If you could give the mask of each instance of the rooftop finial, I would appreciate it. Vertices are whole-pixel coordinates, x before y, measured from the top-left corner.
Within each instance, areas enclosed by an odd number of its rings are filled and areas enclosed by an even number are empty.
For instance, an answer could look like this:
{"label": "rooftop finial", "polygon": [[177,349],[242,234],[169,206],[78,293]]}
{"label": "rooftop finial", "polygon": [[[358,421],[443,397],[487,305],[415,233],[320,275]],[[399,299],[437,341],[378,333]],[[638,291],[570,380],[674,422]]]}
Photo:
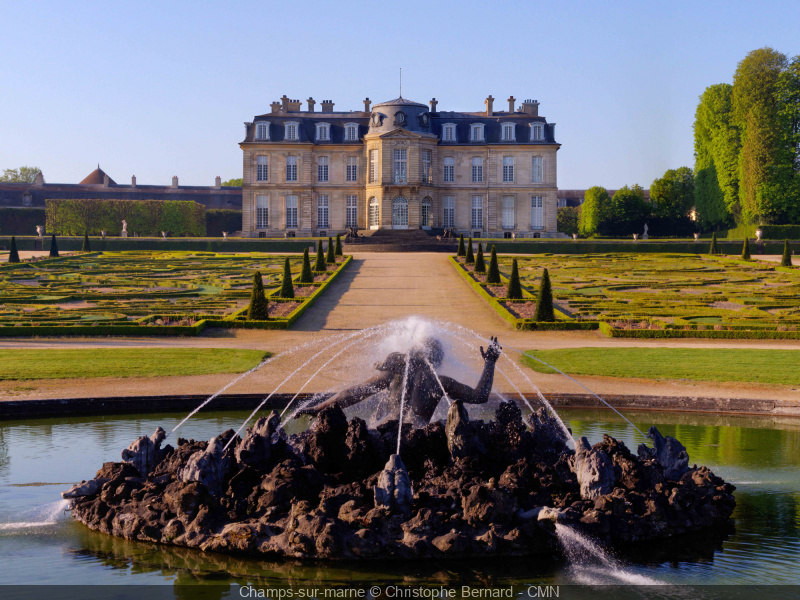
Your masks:
{"label": "rooftop finial", "polygon": [[400,68],[399,89],[399,97],[402,98],[402,67]]}

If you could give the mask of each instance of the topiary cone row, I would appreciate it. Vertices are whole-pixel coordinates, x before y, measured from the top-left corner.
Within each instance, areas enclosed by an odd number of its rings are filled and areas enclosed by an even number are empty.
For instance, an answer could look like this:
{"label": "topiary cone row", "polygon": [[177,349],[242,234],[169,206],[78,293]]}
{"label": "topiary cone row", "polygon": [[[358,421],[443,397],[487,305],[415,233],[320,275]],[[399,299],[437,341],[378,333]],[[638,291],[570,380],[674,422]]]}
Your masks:
{"label": "topiary cone row", "polygon": [[262,276],[261,272],[257,271],[254,275],[253,281],[253,285],[250,302],[247,314],[248,320],[268,320],[268,302],[264,292]]}

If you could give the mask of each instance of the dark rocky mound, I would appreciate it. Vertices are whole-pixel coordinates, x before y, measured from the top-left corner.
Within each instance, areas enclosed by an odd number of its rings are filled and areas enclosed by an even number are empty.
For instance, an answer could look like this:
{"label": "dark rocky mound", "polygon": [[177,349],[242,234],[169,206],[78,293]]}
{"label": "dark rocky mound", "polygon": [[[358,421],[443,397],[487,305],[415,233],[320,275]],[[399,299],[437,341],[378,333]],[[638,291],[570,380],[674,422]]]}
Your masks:
{"label": "dark rocky mound", "polygon": [[361,419],[348,420],[337,406],[321,413],[308,431],[287,439],[276,413],[260,420],[223,452],[232,430],[208,442],[179,439],[176,447],[159,448],[165,433],[159,428],[151,438],[140,437],[123,454],[124,462],[104,464],[94,479],[75,486],[63,495],[71,500],[73,516],[92,529],[125,538],[222,552],[325,559],[453,557],[533,554],[553,551],[555,522],[570,525],[610,544],[648,540],[728,524],[734,505],[733,488],[704,467],[688,467],[688,456],[680,443],[651,429],[654,448],[640,447],[638,456],[609,436],[591,448],[583,437],[574,452],[566,446],[566,433],[542,410],[530,416],[527,428],[516,404],[502,404],[493,422],[471,421],[458,401],[451,406],[446,425],[435,422],[420,430],[404,425],[400,459],[396,454],[397,420],[371,431]]}

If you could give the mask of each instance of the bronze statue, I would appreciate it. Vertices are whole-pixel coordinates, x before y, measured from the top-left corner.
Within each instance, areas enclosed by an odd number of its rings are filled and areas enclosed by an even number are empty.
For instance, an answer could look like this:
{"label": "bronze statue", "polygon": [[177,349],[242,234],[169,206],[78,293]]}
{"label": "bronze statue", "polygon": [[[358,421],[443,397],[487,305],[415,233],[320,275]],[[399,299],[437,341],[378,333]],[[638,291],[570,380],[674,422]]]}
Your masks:
{"label": "bronze statue", "polygon": [[405,403],[405,415],[410,415],[415,426],[422,427],[429,423],[439,402],[445,393],[450,400],[460,400],[465,403],[480,404],[487,403],[492,386],[495,366],[502,349],[496,338],[490,338],[490,344],[486,351],[481,346],[480,351],[485,363],[477,387],[472,388],[449,377],[440,375],[438,379],[434,369],[440,366],[444,357],[444,349],[438,340],[429,337],[420,347],[413,348],[408,355],[408,372],[406,377],[406,355],[398,352],[389,354],[382,362],[374,364],[379,374],[364,382],[343,390],[317,406],[306,408],[297,413],[314,415],[323,409],[336,404],[343,408],[359,403],[380,392],[388,389],[388,394],[382,401],[377,411],[379,418],[398,418],[402,396],[403,382],[407,376]]}

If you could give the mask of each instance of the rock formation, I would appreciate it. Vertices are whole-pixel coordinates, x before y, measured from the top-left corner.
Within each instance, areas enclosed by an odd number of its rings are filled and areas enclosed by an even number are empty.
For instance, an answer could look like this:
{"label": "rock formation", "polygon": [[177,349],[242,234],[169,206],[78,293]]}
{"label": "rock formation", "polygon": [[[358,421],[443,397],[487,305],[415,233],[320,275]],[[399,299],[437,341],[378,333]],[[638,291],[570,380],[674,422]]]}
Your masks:
{"label": "rock formation", "polygon": [[166,432],[159,426],[151,437],[142,436],[130,444],[129,448],[122,451],[122,458],[123,462],[130,464],[138,471],[141,476],[147,476],[161,459],[161,453],[160,445],[166,437]]}

